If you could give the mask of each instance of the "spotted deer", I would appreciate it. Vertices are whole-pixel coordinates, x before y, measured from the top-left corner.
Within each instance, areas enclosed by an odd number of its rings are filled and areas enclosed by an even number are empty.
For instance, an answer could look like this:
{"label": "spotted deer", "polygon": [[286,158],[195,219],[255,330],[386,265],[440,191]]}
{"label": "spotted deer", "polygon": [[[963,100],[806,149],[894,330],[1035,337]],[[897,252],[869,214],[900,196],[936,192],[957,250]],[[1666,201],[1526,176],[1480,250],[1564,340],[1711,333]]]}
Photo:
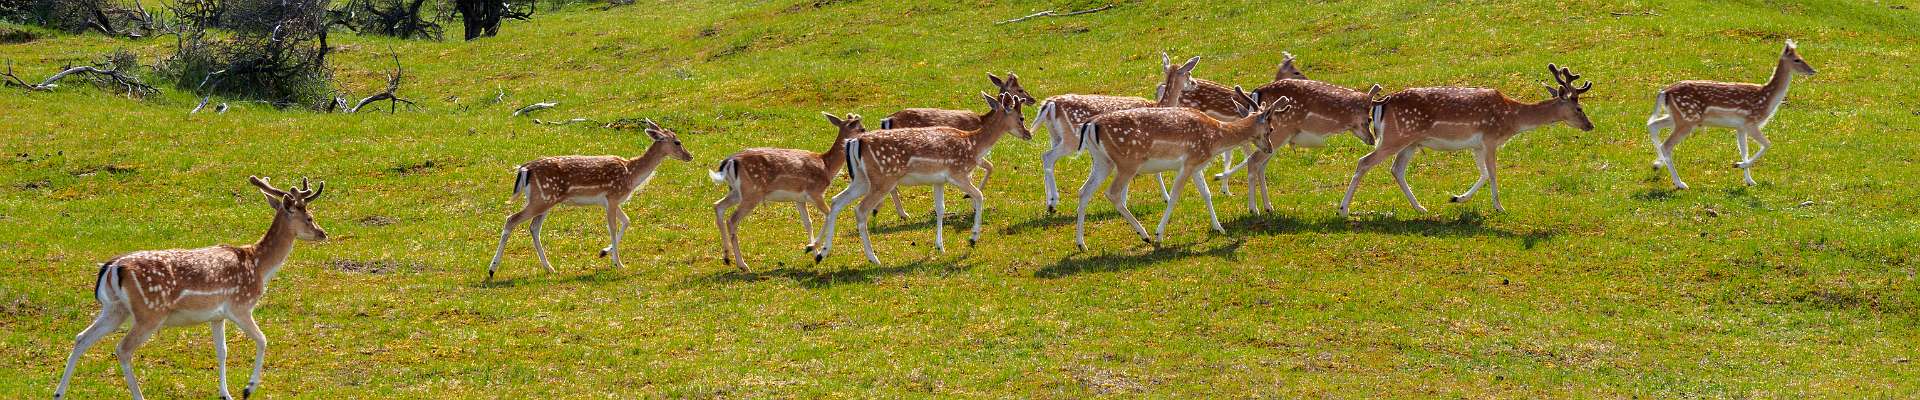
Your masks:
{"label": "spotted deer", "polygon": [[[881,129],[890,129],[946,126],[964,130],[978,130],[983,124],[987,115],[968,110],[957,110],[926,108],[909,108],[894,113],[880,120]],[[1012,95],[1024,105],[1033,105],[1036,100],[1021,86],[1018,75],[1009,72],[1004,80],[990,73],[986,75],[999,90],[999,94]],[[994,167],[990,160],[982,159],[980,165],[984,173],[978,188],[984,190],[993,173]],[[889,194],[900,217],[909,218],[908,214],[901,210],[898,191]]]}
{"label": "spotted deer", "polygon": [[[1180,100],[1179,106],[1198,109],[1220,120],[1229,121],[1244,117],[1241,113],[1246,108],[1241,105],[1233,87],[1204,79],[1194,78],[1191,85],[1187,86]],[[1291,79],[1307,79],[1306,75],[1294,65],[1295,56],[1290,53],[1282,52],[1284,59],[1276,71],[1274,82]],[[1233,151],[1230,149],[1220,154],[1223,172],[1219,175],[1215,175],[1215,179],[1220,180],[1220,194],[1230,194],[1229,182],[1220,177],[1226,174],[1230,174],[1236,166],[1231,162]],[[1250,158],[1254,153],[1250,143],[1240,147]],[[1257,90],[1252,96],[1260,96]],[[1164,85],[1159,92],[1164,94]],[[1252,97],[1257,102],[1261,97]]]}
{"label": "spotted deer", "polygon": [[1500,202],[1497,174],[1497,150],[1519,133],[1562,121],[1582,131],[1591,131],[1594,127],[1579,103],[1580,96],[1592,88],[1592,83],[1574,87],[1580,76],[1549,63],[1548,67],[1558,86],[1546,86],[1551,98],[1537,103],[1520,103],[1493,89],[1446,87],[1408,89],[1388,96],[1373,103],[1371,121],[1378,143],[1373,151],[1361,159],[1339,208],[1340,214],[1346,217],[1355,191],[1367,171],[1391,156],[1395,157],[1393,175],[1413,209],[1425,212],[1405,180],[1406,169],[1416,149],[1425,148],[1443,151],[1470,150],[1475,153],[1480,172],[1479,179],[1464,193],[1450,198],[1455,203],[1467,201],[1483,184],[1490,186],[1493,206],[1498,211],[1505,211]]}
{"label": "spotted deer", "polygon": [[1020,101],[1009,94],[996,97],[981,93],[990,107],[987,120],[979,130],[965,131],[950,127],[909,128],[874,131],[856,137],[844,143],[852,184],[834,197],[815,257],[816,264],[830,253],[838,214],[857,199],[861,200],[854,213],[867,258],[872,264],[881,265],[874,252],[868,232],[868,219],[883,197],[875,194],[888,193],[898,186],[933,185],[934,215],[937,249],[944,252],[944,185],[954,185],[967,195],[973,208],[974,216],[969,245],[977,243],[980,236],[983,200],[981,193],[972,183],[970,176],[981,158],[1009,131],[1023,140],[1031,140],[1031,133],[1025,129]]}
{"label": "spotted deer", "polygon": [[114,351],[133,399],[143,398],[132,362],[135,351],[162,328],[209,323],[218,366],[220,398],[231,399],[226,377],[226,351],[225,322],[232,321],[255,345],[254,368],[242,395],[247,398],[258,388],[263,370],[267,343],[253,315],[269,283],[290,256],[295,240],[320,241],[327,237],[309,212],[308,205],[323,193],[324,183],[310,187],[304,178],[300,187],[290,191],[274,188],[264,178],[250,177],[248,181],[263,194],[275,214],[266,234],[255,244],[243,246],[220,245],[196,249],[178,249],[134,252],[108,260],[100,266],[93,289],[101,310],[90,326],[78,335],[53,397],[62,399],[80,356],[108,334],[130,322],[130,329]]}
{"label": "spotted deer", "polygon": [[[1742,169],[1746,185],[1755,185],[1751,168],[1772,144],[1762,131],[1770,121],[1785,98],[1794,75],[1812,76],[1817,72],[1798,54],[1796,42],[1788,40],[1769,81],[1763,85],[1692,80],[1675,83],[1659,92],[1653,113],[1647,125],[1657,153],[1654,168],[1664,166],[1668,171],[1676,188],[1687,189],[1688,185],[1681,180],[1673,159],[1673,150],[1698,127],[1723,127],[1736,129],[1736,142],[1742,157],[1732,167]],[[1758,143],[1759,149],[1749,156],[1747,142],[1750,138]],[[1665,128],[1672,128],[1674,132],[1662,142],[1659,132]]]}
{"label": "spotted deer", "polygon": [[[1158,87],[1155,100],[1136,97],[1070,94],[1052,96],[1042,102],[1030,131],[1046,124],[1050,136],[1051,148],[1042,155],[1045,199],[1049,214],[1054,213],[1059,200],[1058,187],[1054,171],[1058,160],[1075,154],[1082,149],[1075,128],[1103,114],[1128,109],[1155,107],[1180,107],[1189,87],[1198,86],[1190,74],[1200,58],[1194,56],[1184,64],[1173,64],[1169,56],[1163,53],[1163,81]],[[1162,191],[1165,198],[1166,189],[1163,181]]]}
{"label": "spotted deer", "polygon": [[[809,202],[824,212],[827,208],[824,193],[845,162],[845,147],[840,145],[846,140],[866,132],[859,115],[849,114],[843,119],[830,114],[824,115],[839,131],[824,153],[796,149],[754,148],[743,150],[721,161],[717,169],[709,173],[711,180],[729,187],[727,195],[713,205],[723,251],[723,264],[733,264],[744,272],[750,270],[739,247],[738,228],[742,220],[764,201],[792,202],[809,237],[805,252],[812,252],[818,242],[807,209]],[[730,218],[725,215],[729,207],[735,209]]]}
{"label": "spotted deer", "polygon": [[[1366,93],[1322,82],[1302,79],[1284,79],[1258,88],[1247,97],[1257,100],[1283,101],[1289,111],[1275,115],[1270,141],[1277,147],[1282,145],[1307,148],[1324,147],[1330,137],[1347,131],[1369,147],[1375,144],[1375,138],[1368,125],[1372,100],[1381,90],[1380,85],[1373,85]],[[1212,177],[1225,183],[1227,177],[1242,169],[1247,169],[1248,185],[1247,205],[1250,211],[1256,214],[1272,210],[1265,171],[1275,152],[1249,152],[1242,164],[1228,168]]]}
{"label": "spotted deer", "polygon": [[525,194],[527,201],[522,209],[507,218],[496,252],[488,269],[488,280],[492,279],[501,261],[507,241],[518,224],[528,221],[534,249],[542,265],[548,273],[554,273],[542,245],[541,227],[549,211],[562,204],[604,206],[611,244],[600,252],[601,257],[610,257],[613,266],[621,267],[618,246],[630,220],[620,206],[643,188],[663,162],[669,158],[688,161],[692,158],[675,134],[648,119],[644,121],[646,134],[654,141],[641,156],[633,158],[614,156],[562,156],[542,158],[518,166],[511,200]]}
{"label": "spotted deer", "polygon": [[[1165,242],[1165,230],[1183,185],[1206,166],[1213,156],[1251,140],[1259,151],[1270,151],[1269,120],[1278,109],[1256,104],[1247,116],[1228,122],[1222,122],[1197,109],[1180,107],[1158,107],[1117,111],[1097,117],[1080,128],[1081,143],[1085,145],[1093,160],[1090,176],[1081,189],[1076,216],[1076,245],[1084,252],[1086,207],[1100,183],[1113,178],[1104,194],[1144,242],[1151,244]],[[1128,186],[1136,174],[1178,170],[1170,187],[1166,208],[1155,234],[1151,237],[1127,207]],[[1223,233],[1205,179],[1193,180],[1201,196],[1206,202],[1212,228]],[[1254,104],[1250,98],[1245,103]]]}

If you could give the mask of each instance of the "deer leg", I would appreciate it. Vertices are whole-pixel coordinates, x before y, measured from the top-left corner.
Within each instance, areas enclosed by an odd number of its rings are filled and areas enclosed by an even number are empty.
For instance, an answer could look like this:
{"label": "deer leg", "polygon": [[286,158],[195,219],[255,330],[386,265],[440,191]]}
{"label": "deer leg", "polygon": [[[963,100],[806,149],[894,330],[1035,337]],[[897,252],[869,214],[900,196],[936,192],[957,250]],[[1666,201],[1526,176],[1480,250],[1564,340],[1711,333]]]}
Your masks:
{"label": "deer leg", "polygon": [[970,183],[970,179],[963,177],[952,182],[961,191],[966,194],[971,203],[974,213],[974,217],[970,236],[968,240],[969,246],[976,246],[981,232],[981,225],[984,206],[984,202],[981,191]]}
{"label": "deer leg", "polygon": [[1165,172],[1153,174],[1155,177],[1158,184],[1163,201],[1169,205],[1174,201],[1173,192],[1170,191],[1165,178]]}
{"label": "deer leg", "polygon": [[[750,270],[750,268],[744,259],[744,255],[740,249],[738,230],[741,223],[761,202],[761,198],[757,196],[755,198],[743,201],[734,209],[727,222],[727,232],[728,242],[726,246],[733,249],[735,265],[743,272]],[[806,218],[804,209],[800,209],[802,218]]]}
{"label": "deer leg", "polygon": [[529,224],[529,229],[535,251],[537,256],[540,261],[543,268],[550,274],[556,273],[549,262],[544,249],[541,232],[542,227],[547,215],[543,213],[533,217]]}
{"label": "deer leg", "polygon": [[1393,154],[1385,151],[1385,147],[1377,147],[1374,151],[1365,156],[1359,161],[1354,175],[1339,207],[1339,212],[1342,217],[1346,217],[1350,216],[1349,207],[1355,192],[1362,179],[1369,170],[1384,160],[1387,154]]}
{"label": "deer leg", "polygon": [[807,202],[803,201],[799,202],[795,202],[795,207],[797,215],[803,227],[803,230],[807,232],[808,238],[807,248],[810,249],[815,245],[815,233],[811,221],[810,215],[807,210]]}
{"label": "deer leg", "polygon": [[[876,266],[882,265],[873,249],[870,237],[868,219],[863,217],[857,217],[857,227],[863,243],[865,254],[871,263]],[[860,215],[871,216],[870,210],[876,210],[880,205],[883,198],[879,196],[870,196],[863,197],[859,206],[861,210],[870,212],[861,212]],[[891,192],[895,189],[890,183],[884,189]],[[879,194],[881,188],[880,186],[876,186],[873,191]]]}
{"label": "deer leg", "polygon": [[1054,146],[1042,155],[1044,201],[1048,214],[1053,214],[1059,201],[1056,181],[1054,172],[1057,161],[1065,155],[1058,135],[1054,135]]}
{"label": "deer leg", "polygon": [[134,318],[134,322],[128,333],[119,344],[116,350],[116,355],[121,366],[126,383],[134,399],[144,399],[138,384],[138,380],[132,363],[134,351],[146,343],[151,337],[156,332],[161,328],[160,321],[149,320],[145,322],[139,318]]}
{"label": "deer leg", "polygon": [[1080,190],[1078,205],[1076,209],[1075,242],[1080,251],[1086,251],[1085,236],[1085,219],[1087,205],[1100,185],[1112,171],[1111,167],[1104,161],[1096,156],[1089,177]]}
{"label": "deer leg", "polygon": [[1662,143],[1660,150],[1660,158],[1665,161],[1665,165],[1670,174],[1675,187],[1679,189],[1687,189],[1689,186],[1682,181],[1677,171],[1677,166],[1673,156],[1673,152],[1680,142],[1690,135],[1692,131],[1697,126],[1690,124],[1675,123],[1672,134]]}
{"label": "deer leg", "polygon": [[1485,167],[1490,193],[1490,197],[1495,210],[1499,212],[1504,212],[1503,206],[1500,200],[1497,172],[1497,148],[1493,147],[1495,145],[1488,145],[1484,151],[1485,155]]}
{"label": "deer leg", "polygon": [[934,216],[934,222],[936,235],[936,239],[934,244],[938,252],[944,253],[944,221],[945,217],[944,206],[944,184],[932,184]]}
{"label": "deer leg", "polygon": [[[912,217],[905,211],[897,188],[896,188],[888,192],[893,206],[896,211],[896,215],[902,220],[906,220]],[[877,212],[877,208],[873,209]]]}
{"label": "deer leg", "polygon": [[225,320],[210,321],[213,346],[216,354],[219,389],[221,399],[226,400],[231,400],[231,396],[228,390],[227,369],[227,347],[226,338],[224,330]]}
{"label": "deer leg", "polygon": [[1750,157],[1746,157],[1743,163],[1735,165],[1737,167],[1743,169],[1746,183],[1751,186],[1756,184],[1752,177],[1751,168],[1770,147],[1771,143],[1766,137],[1760,127],[1756,126],[1747,126],[1742,134],[1742,143],[1748,137],[1752,138],[1759,146],[1754,153]]}
{"label": "deer leg", "polygon": [[[829,254],[834,238],[837,216],[849,205],[870,191],[870,187],[861,180],[857,180],[848,187],[834,196],[830,207],[824,220],[825,224],[820,235],[821,242],[815,257],[816,264]],[[857,208],[854,210],[857,219],[861,219],[870,214],[868,210]]]}
{"label": "deer leg", "polygon": [[[1212,195],[1207,183],[1203,177],[1205,173],[1204,169],[1206,165],[1204,163],[1194,170],[1194,172],[1187,179],[1193,181],[1196,186],[1203,201],[1206,204],[1211,224],[1214,230],[1222,234],[1226,233],[1218,218],[1212,199]],[[1254,193],[1251,190],[1247,193],[1248,197],[1252,197]]]}
{"label": "deer leg", "polygon": [[1257,201],[1266,197],[1267,191],[1265,173],[1266,166],[1273,154],[1268,152],[1256,152],[1248,153],[1248,159],[1244,165],[1248,167],[1246,174],[1248,178],[1247,199],[1247,205],[1249,212],[1256,215],[1261,214],[1262,210],[1258,206]]}
{"label": "deer leg", "polygon": [[1152,238],[1127,206],[1129,188],[1132,179],[1137,176],[1137,171],[1115,168],[1114,177],[1105,194],[1111,203],[1116,207],[1117,211],[1143,241],[1149,244],[1154,243]]}
{"label": "deer leg", "polygon": [[1392,171],[1395,179],[1403,193],[1413,208],[1422,213],[1429,211],[1421,205],[1405,179],[1406,171],[1417,148],[1410,146],[1400,151],[1396,156]]}
{"label": "deer leg", "polygon": [[[979,161],[979,167],[983,172],[983,176],[980,184],[975,187],[977,188],[983,189],[985,188],[993,173],[994,167],[990,160],[982,157]],[[965,196],[972,196],[971,193]]]}
{"label": "deer leg", "polygon": [[258,387],[262,376],[267,346],[267,340],[255,322],[250,310],[236,313],[230,318],[240,330],[254,342],[256,350],[252,373],[248,384],[243,390],[243,398],[249,398]]}
{"label": "deer leg", "polygon": [[528,210],[524,208],[522,210],[510,215],[507,219],[497,247],[496,252],[488,268],[488,279],[490,280],[496,272],[504,253],[504,247],[507,243],[512,231],[516,228],[518,224],[527,220]]}
{"label": "deer leg", "polygon": [[1475,183],[1466,191],[1459,195],[1452,196],[1449,202],[1456,203],[1461,203],[1470,199],[1487,181],[1489,177],[1489,173],[1487,169],[1486,153],[1480,149],[1473,150],[1477,167],[1479,171],[1479,176]]}
{"label": "deer leg", "polygon": [[[59,383],[54,394],[55,400],[63,397],[78,360],[86,351],[107,335],[118,329],[127,320],[128,312],[121,309],[118,304],[104,305],[100,313],[89,326],[76,336],[74,347],[68,358]],[[114,287],[108,290],[116,290]]]}
{"label": "deer leg", "polygon": [[1656,151],[1656,158],[1653,163],[1654,168],[1659,168],[1666,165],[1668,156],[1663,149],[1663,141],[1660,137],[1659,132],[1663,129],[1676,127],[1672,115],[1666,115],[1654,119],[1650,119],[1647,126],[1652,143]]}
{"label": "deer leg", "polygon": [[1167,199],[1165,210],[1155,232],[1155,242],[1162,243],[1166,242],[1165,230],[1177,205],[1177,201],[1186,180],[1199,169],[1205,167],[1206,158],[1202,158],[1200,166],[1188,165],[1184,166],[1177,172]]}
{"label": "deer leg", "polygon": [[[830,210],[830,207],[824,198],[822,193],[816,192],[810,195],[815,206],[823,211],[823,214]],[[805,252],[810,253],[819,246],[819,241],[821,237],[810,227],[808,228],[809,242]]]}
{"label": "deer leg", "polygon": [[714,203],[714,219],[722,247],[723,259],[723,265],[733,264],[732,259],[738,256],[737,252],[732,246],[729,238],[732,234],[725,220],[726,211],[741,202],[740,192],[731,190],[728,194]]}
{"label": "deer leg", "polygon": [[[1237,147],[1230,147],[1220,155],[1222,175],[1227,174],[1232,165],[1231,156]],[[1229,180],[1223,179],[1221,181],[1220,195],[1231,195],[1230,191]],[[1198,173],[1204,175],[1204,166],[1203,169]],[[1196,179],[1196,182],[1205,180],[1203,179]],[[1200,187],[1205,185],[1196,185]]]}
{"label": "deer leg", "polygon": [[625,231],[630,220],[620,207],[619,203],[614,202],[609,199],[606,208],[610,234],[610,245],[601,251],[601,257],[610,257],[611,263],[616,268],[623,267],[617,248],[624,235]]}

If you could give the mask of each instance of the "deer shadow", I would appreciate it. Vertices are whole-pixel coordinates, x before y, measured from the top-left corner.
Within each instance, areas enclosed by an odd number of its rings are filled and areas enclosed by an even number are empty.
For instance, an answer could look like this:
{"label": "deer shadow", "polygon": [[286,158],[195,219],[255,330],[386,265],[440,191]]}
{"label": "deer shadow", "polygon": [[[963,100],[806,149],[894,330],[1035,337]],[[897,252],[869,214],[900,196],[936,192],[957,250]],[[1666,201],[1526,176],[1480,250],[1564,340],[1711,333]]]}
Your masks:
{"label": "deer shadow", "polygon": [[[602,284],[623,282],[629,279],[629,275],[621,273],[632,265],[619,268],[608,266],[603,266],[578,273],[569,274],[567,270],[556,268],[556,272],[549,274],[542,269],[538,269],[535,275],[523,275],[508,279],[485,279],[468,285],[473,288],[487,289],[516,287],[538,283],[551,284],[561,284],[584,283]],[[536,279],[536,278],[550,277],[550,279]]]}
{"label": "deer shadow", "polygon": [[1524,249],[1531,249],[1562,234],[1558,229],[1535,230],[1520,232],[1486,226],[1486,215],[1477,210],[1468,210],[1450,219],[1435,219],[1427,218],[1403,219],[1393,214],[1347,218],[1335,216],[1316,219],[1306,219],[1284,214],[1245,215],[1222,224],[1232,236],[1292,234],[1307,233],[1331,234],[1336,233],[1374,233],[1407,236],[1452,237],[1488,237],[1520,240]]}
{"label": "deer shadow", "polygon": [[1234,238],[1227,244],[1207,249],[1197,249],[1204,244],[1210,243],[1218,234],[1209,236],[1208,240],[1173,246],[1156,246],[1150,251],[1144,254],[1136,254],[1129,252],[1109,252],[1088,256],[1083,252],[1068,255],[1053,264],[1042,268],[1034,273],[1035,278],[1052,279],[1087,273],[1124,271],[1171,261],[1203,257],[1212,257],[1223,258],[1230,262],[1239,260],[1238,251],[1246,243],[1244,239]]}
{"label": "deer shadow", "polygon": [[818,264],[800,267],[784,266],[767,270],[743,271],[730,267],[725,270],[688,279],[677,286],[683,287],[721,285],[758,282],[776,279],[788,279],[810,289],[828,288],[849,284],[870,284],[879,278],[933,270],[955,272],[970,270],[973,265],[956,262],[939,262],[932,257],[923,257],[908,263],[856,269],[842,268],[827,270],[818,269]]}

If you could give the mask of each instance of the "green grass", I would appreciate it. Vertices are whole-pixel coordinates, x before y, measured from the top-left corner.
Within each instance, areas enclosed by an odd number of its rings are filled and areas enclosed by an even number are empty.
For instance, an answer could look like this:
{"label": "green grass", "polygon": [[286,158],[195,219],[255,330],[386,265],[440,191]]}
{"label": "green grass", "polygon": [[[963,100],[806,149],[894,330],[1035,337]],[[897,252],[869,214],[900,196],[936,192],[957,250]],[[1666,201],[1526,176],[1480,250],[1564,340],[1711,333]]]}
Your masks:
{"label": "green grass", "polygon": [[[505,25],[502,38],[432,43],[335,34],[338,84],[360,96],[380,89],[393,51],[409,73],[402,93],[423,105],[397,114],[323,115],[238,102],[230,113],[187,115],[195,100],[179,91],[137,102],[74,83],[50,93],[0,93],[0,384],[0,398],[49,396],[75,336],[98,310],[90,292],[97,262],[133,250],[253,242],[265,228],[269,211],[243,181],[249,175],[326,179],[329,193],[312,207],[332,241],[300,244],[257,314],[270,341],[265,397],[801,397],[1078,397],[1109,392],[1175,397],[1913,397],[1920,313],[1916,116],[1917,1],[1451,1],[1183,3],[1128,2],[1103,13],[994,26],[993,22],[1047,9],[1088,9],[1100,2],[789,2],[646,2],[603,12],[584,5]],[[1597,83],[1585,101],[1595,132],[1553,126],[1518,136],[1500,156],[1506,213],[1493,212],[1484,195],[1465,205],[1444,202],[1475,179],[1469,154],[1422,152],[1409,179],[1433,212],[1413,213],[1381,170],[1362,184],[1351,220],[1334,213],[1355,161],[1368,150],[1349,138],[1321,150],[1282,150],[1270,169],[1277,214],[1248,217],[1241,196],[1216,198],[1229,235],[1209,234],[1198,196],[1185,196],[1163,248],[1142,246],[1104,202],[1093,203],[1088,253],[1073,250],[1071,218],[1043,216],[1037,158],[1046,142],[1002,141],[980,247],[964,247],[965,218],[951,219],[947,254],[933,252],[930,221],[878,217],[876,246],[887,266],[866,265],[847,217],[833,257],[818,266],[799,250],[806,238],[786,205],[765,206],[741,231],[752,274],[722,266],[709,204],[725,193],[704,175],[720,158],[749,145],[821,149],[833,131],[816,112],[883,114],[913,106],[978,108],[985,72],[1016,71],[1036,96],[1068,93],[1151,94],[1160,50],[1204,57],[1196,76],[1251,86],[1268,80],[1282,50],[1297,54],[1307,74],[1347,87],[1478,85],[1537,101],[1548,61],[1570,67]],[[598,211],[560,210],[546,226],[557,275],[541,273],[523,230],[512,241],[498,283],[481,283],[505,214],[512,166],[543,155],[641,153],[644,135],[580,125],[553,128],[506,115],[520,104],[559,100],[541,119],[651,117],[682,134],[697,162],[668,162],[652,185],[630,203],[625,270],[593,257],[607,238]],[[1730,131],[1703,131],[1676,154],[1692,190],[1674,191],[1657,170],[1643,124],[1657,89],[1680,79],[1764,81],[1784,39],[1794,38],[1820,75],[1800,82],[1768,130],[1776,145],[1755,170],[1760,186],[1741,185]],[[206,398],[217,394],[205,327],[164,330],[136,358],[146,392],[156,398]],[[134,41],[36,31],[41,40],[0,46],[22,76],[39,77],[121,46],[153,58],[170,50],[170,39]],[[110,349],[118,333],[84,356],[71,393],[75,399],[125,396]],[[252,344],[233,333],[230,380],[244,382]],[[403,266],[383,275],[340,270],[337,262],[388,262]],[[1083,157],[1063,162],[1062,185],[1073,191],[1087,175]],[[1158,218],[1160,203],[1142,187],[1132,199],[1143,219]],[[911,212],[927,215],[929,191],[905,189]]]}

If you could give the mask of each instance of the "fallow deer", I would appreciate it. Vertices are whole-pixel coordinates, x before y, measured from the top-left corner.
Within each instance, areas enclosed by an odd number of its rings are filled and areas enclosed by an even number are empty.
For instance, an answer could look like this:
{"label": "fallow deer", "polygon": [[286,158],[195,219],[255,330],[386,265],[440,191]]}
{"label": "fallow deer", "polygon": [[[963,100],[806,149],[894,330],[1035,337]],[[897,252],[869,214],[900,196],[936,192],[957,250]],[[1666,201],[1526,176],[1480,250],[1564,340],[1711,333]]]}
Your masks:
{"label": "fallow deer", "polygon": [[1374,102],[1371,121],[1378,143],[1373,151],[1361,159],[1339,208],[1340,214],[1347,217],[1354,192],[1367,171],[1391,156],[1395,157],[1393,171],[1395,179],[1414,209],[1425,212],[1405,180],[1406,169],[1415,151],[1421,147],[1443,151],[1470,150],[1475,153],[1481,176],[1465,193],[1452,197],[1451,202],[1459,203],[1467,200],[1484,184],[1490,186],[1493,206],[1498,211],[1504,211],[1499,196],[1497,173],[1497,150],[1516,134],[1561,121],[1583,131],[1591,131],[1594,127],[1579,103],[1580,96],[1592,88],[1592,83],[1574,87],[1580,76],[1549,63],[1558,87],[1547,86],[1551,99],[1531,104],[1517,102],[1494,89],[1445,87],[1407,89]]}
{"label": "fallow deer", "polygon": [[[1736,141],[1742,158],[1732,166],[1743,170],[1746,185],[1755,185],[1750,168],[1772,145],[1762,130],[1776,113],[1784,99],[1794,75],[1812,76],[1817,72],[1801,58],[1794,41],[1788,40],[1769,81],[1764,85],[1707,81],[1682,81],[1663,89],[1656,98],[1656,105],[1647,127],[1657,152],[1654,167],[1666,166],[1676,188],[1685,189],[1689,187],[1680,178],[1673,160],[1673,150],[1698,127],[1728,127],[1736,130]],[[1749,156],[1747,141],[1750,137],[1759,144],[1758,151]],[[1663,142],[1658,133],[1664,128],[1673,128],[1673,133]]]}
{"label": "fallow deer", "polygon": [[[1076,245],[1084,252],[1086,207],[1098,186],[1110,176],[1114,179],[1105,194],[1121,215],[1144,241],[1150,244],[1164,241],[1166,227],[1183,185],[1203,169],[1215,155],[1252,140],[1259,151],[1270,151],[1269,122],[1276,109],[1256,104],[1247,116],[1230,122],[1222,122],[1196,109],[1181,107],[1158,107],[1117,111],[1097,117],[1080,128],[1080,139],[1094,159],[1090,176],[1081,189],[1076,218]],[[1154,236],[1150,236],[1126,206],[1129,182],[1139,173],[1153,173],[1178,169],[1167,198],[1167,207]],[[1194,180],[1201,196],[1206,202],[1212,228],[1223,233],[1205,179]]]}
{"label": "fallow deer", "polygon": [[[1191,73],[1199,59],[1195,57],[1180,65],[1172,64],[1167,54],[1162,54],[1164,80],[1158,87],[1155,101],[1136,97],[1069,94],[1052,96],[1043,101],[1030,130],[1045,125],[1049,128],[1051,148],[1042,155],[1045,199],[1049,214],[1055,212],[1059,199],[1054,170],[1058,160],[1073,155],[1082,149],[1075,128],[1103,114],[1128,109],[1155,107],[1180,107],[1185,96],[1185,88],[1195,86]],[[1162,196],[1166,198],[1166,187],[1162,180]]]}
{"label": "fallow deer", "polygon": [[275,213],[266,234],[255,244],[244,246],[219,245],[214,247],[136,252],[116,257],[100,265],[93,292],[102,309],[90,326],[78,335],[53,398],[63,398],[79,357],[102,338],[130,321],[131,328],[114,351],[133,399],[143,398],[132,363],[134,353],[160,329],[209,322],[218,366],[220,398],[231,399],[227,386],[225,321],[232,321],[256,346],[253,370],[242,397],[250,397],[261,381],[267,343],[253,316],[268,284],[290,256],[295,240],[322,241],[327,233],[316,224],[307,207],[322,194],[324,183],[309,187],[304,178],[300,187],[288,192],[272,187],[264,178],[250,177],[249,182],[260,190]]}
{"label": "fallow deer", "polygon": [[[794,149],[754,148],[743,150],[723,160],[709,176],[716,182],[730,187],[727,195],[715,203],[715,220],[720,232],[724,263],[733,263],[743,272],[750,270],[739,247],[738,231],[739,223],[764,201],[793,202],[809,238],[805,251],[811,253],[818,243],[807,209],[808,202],[823,211],[827,210],[824,192],[845,163],[845,140],[866,132],[858,115],[850,114],[844,119],[826,113],[826,117],[839,131],[825,153]],[[726,209],[737,207],[730,218],[725,216]]]}
{"label": "fallow deer", "polygon": [[488,280],[492,279],[502,258],[505,246],[514,228],[522,222],[528,222],[534,249],[542,265],[549,274],[554,272],[546,256],[542,243],[541,228],[548,212],[558,205],[602,205],[605,209],[611,244],[601,251],[600,257],[610,257],[613,267],[621,267],[618,246],[630,220],[619,206],[641,190],[668,157],[689,162],[692,157],[674,133],[647,119],[645,132],[653,141],[644,154],[634,158],[615,156],[563,156],[542,158],[518,166],[511,200],[526,194],[527,202],[522,209],[507,218],[496,252],[488,269]]}
{"label": "fallow deer", "polygon": [[979,130],[965,131],[949,127],[911,128],[873,131],[845,142],[849,173],[853,176],[852,185],[834,197],[815,257],[816,264],[830,253],[838,214],[857,199],[861,201],[854,213],[868,260],[878,266],[880,262],[873,250],[868,231],[868,218],[886,193],[901,185],[933,185],[936,249],[944,253],[944,185],[953,184],[968,196],[975,213],[969,244],[976,244],[979,238],[984,199],[969,177],[980,160],[1005,133],[1011,132],[1023,140],[1031,140],[1031,133],[1025,129],[1020,101],[1010,95],[992,96],[981,93],[990,107],[987,120]]}
{"label": "fallow deer", "polygon": [[[1282,145],[1310,148],[1324,147],[1331,136],[1344,132],[1350,132],[1368,146],[1376,144],[1368,124],[1373,98],[1382,88],[1374,84],[1367,93],[1321,82],[1302,79],[1284,79],[1259,88],[1247,97],[1254,99],[1284,99],[1291,109],[1275,116],[1270,140],[1277,147]],[[1248,207],[1255,215],[1272,209],[1265,172],[1274,152],[1250,152],[1243,164],[1231,167],[1212,178],[1224,181],[1228,176],[1241,169],[1248,169]]]}
{"label": "fallow deer", "polygon": [[[1243,117],[1240,113],[1246,108],[1238,104],[1240,100],[1233,87],[1205,79],[1193,78],[1180,99],[1179,106],[1198,109],[1222,121],[1234,120]],[[1283,52],[1284,60],[1277,69],[1274,82],[1290,79],[1307,79],[1306,75],[1294,65],[1295,57],[1290,53]],[[1220,181],[1220,194],[1230,194],[1229,183],[1221,177],[1240,167],[1231,163],[1233,151],[1230,149],[1220,154],[1223,172],[1214,177]],[[1248,143],[1242,147],[1250,158],[1254,153],[1251,148],[1252,144]],[[1257,90],[1253,95],[1252,99],[1258,102],[1260,94]],[[1164,94],[1164,85],[1160,90]]]}
{"label": "fallow deer", "polygon": [[[978,130],[984,122],[986,115],[969,110],[958,110],[927,108],[908,108],[894,113],[880,120],[881,130],[890,129],[947,126],[962,130]],[[1009,72],[1004,80],[990,73],[986,75],[999,90],[999,94],[1012,95],[1024,105],[1032,105],[1036,100],[1021,86],[1018,75]],[[978,188],[984,190],[993,173],[994,167],[990,160],[982,159],[980,165],[984,173]],[[900,207],[898,191],[889,194],[898,214],[903,218],[910,218]]]}

